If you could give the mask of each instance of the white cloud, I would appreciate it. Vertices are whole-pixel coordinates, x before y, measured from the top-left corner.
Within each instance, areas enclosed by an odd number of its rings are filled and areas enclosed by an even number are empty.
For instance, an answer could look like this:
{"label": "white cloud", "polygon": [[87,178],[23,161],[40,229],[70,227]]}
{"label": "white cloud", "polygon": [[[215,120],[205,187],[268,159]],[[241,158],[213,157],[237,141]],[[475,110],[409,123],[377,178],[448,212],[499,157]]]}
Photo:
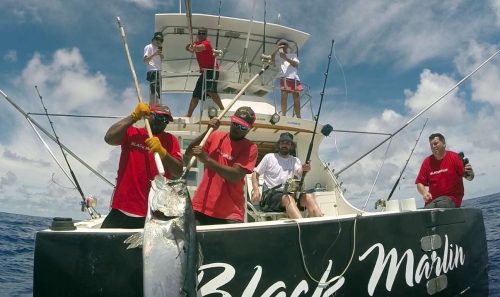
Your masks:
{"label": "white cloud", "polygon": [[[500,55],[498,54],[471,77],[472,93],[472,100],[479,102],[484,102],[496,106],[500,106],[500,93],[497,88],[500,84]],[[471,41],[468,47],[460,51],[459,55],[455,58],[455,64],[461,75],[465,76],[475,69],[490,56],[498,50],[497,46],[486,44],[481,44],[475,41]]]}
{"label": "white cloud", "polygon": [[[450,90],[450,89],[458,83],[446,74],[439,74],[433,73],[428,69],[424,69],[420,76],[420,82],[416,91],[405,90],[405,105],[409,110],[411,114],[417,114],[435,102]],[[466,110],[463,98],[461,98],[456,88],[445,97],[434,105],[425,116],[430,116],[438,118],[449,123],[459,121],[463,119],[463,115]]]}
{"label": "white cloud", "polygon": [[493,10],[496,14],[496,23],[497,27],[500,27],[500,0],[489,0],[491,6]]}

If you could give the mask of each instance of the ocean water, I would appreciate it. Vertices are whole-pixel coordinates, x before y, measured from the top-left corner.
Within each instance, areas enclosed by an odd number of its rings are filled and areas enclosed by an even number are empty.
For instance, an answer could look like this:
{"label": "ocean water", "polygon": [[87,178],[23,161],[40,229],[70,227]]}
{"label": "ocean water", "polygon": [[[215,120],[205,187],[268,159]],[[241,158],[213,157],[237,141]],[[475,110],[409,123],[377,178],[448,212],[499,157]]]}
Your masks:
{"label": "ocean water", "polygon": [[[36,232],[40,230],[45,229],[50,225],[52,218],[46,218],[4,213],[0,212],[0,297],[32,296],[33,259],[34,253],[34,237]],[[500,296],[500,216],[498,216],[500,209],[500,193],[468,200],[464,200],[463,207],[471,207],[483,209],[489,256],[489,283],[490,297],[495,297]]]}

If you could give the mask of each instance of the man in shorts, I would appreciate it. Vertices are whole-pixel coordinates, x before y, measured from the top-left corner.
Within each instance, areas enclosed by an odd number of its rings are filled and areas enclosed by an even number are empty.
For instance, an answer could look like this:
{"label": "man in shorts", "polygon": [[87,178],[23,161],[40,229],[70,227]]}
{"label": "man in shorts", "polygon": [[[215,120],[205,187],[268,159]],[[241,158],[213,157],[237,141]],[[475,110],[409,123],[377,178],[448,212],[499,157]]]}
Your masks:
{"label": "man in shorts", "polygon": [[[188,110],[185,116],[187,117],[191,117],[194,110],[198,104],[200,99],[204,99],[203,92],[206,91],[206,94],[211,97],[213,101],[217,104],[220,110],[225,109],[217,92],[217,81],[220,73],[218,72],[219,66],[216,62],[211,43],[207,38],[207,29],[202,27],[198,29],[197,37],[193,44],[189,44],[185,47],[187,51],[195,53],[200,70],[200,75],[197,81]],[[206,82],[205,90],[203,90],[203,84],[204,78]]]}
{"label": "man in shorts", "polygon": [[150,84],[150,96],[149,105],[152,106],[159,103],[159,99],[161,94],[161,62],[164,57],[162,51],[163,36],[162,32],[155,32],[150,44],[146,45],[144,49],[144,62],[147,66],[147,80]]}
{"label": "man in shorts", "polygon": [[[254,171],[252,175],[252,186],[253,188],[251,201],[254,203],[260,202],[261,210],[271,212],[286,212],[288,216],[293,219],[303,218],[302,217],[293,194],[289,192],[285,187],[285,183],[291,178],[295,176],[300,176],[311,169],[310,164],[302,164],[298,158],[289,154],[293,148],[293,135],[287,132],[281,134],[278,143],[278,152],[266,154]],[[313,195],[309,193],[304,193],[300,195],[299,202],[300,206],[308,210],[309,216],[313,217],[324,216],[319,208]],[[264,175],[264,183],[262,193],[260,193],[258,180],[260,175]]]}
{"label": "man in shorts", "polygon": [[292,93],[294,104],[294,113],[297,118],[301,118],[300,103],[300,92],[303,90],[297,70],[300,62],[296,54],[290,52],[289,43],[286,39],[280,39],[277,43],[277,47],[271,55],[271,62],[279,68],[281,96],[281,111],[283,116],[286,116],[287,106],[288,94]]}

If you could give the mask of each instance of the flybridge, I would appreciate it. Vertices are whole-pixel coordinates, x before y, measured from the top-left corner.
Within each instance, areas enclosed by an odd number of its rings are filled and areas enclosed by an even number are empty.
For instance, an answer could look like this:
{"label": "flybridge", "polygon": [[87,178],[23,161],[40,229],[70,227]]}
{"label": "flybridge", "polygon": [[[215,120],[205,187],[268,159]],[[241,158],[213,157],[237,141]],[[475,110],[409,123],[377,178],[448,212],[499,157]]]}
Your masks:
{"label": "flybridge", "polygon": [[[218,49],[222,51],[222,55],[216,59],[220,65],[219,90],[238,90],[254,75],[264,66],[261,57],[263,50],[264,23],[255,21],[252,25],[246,55],[244,55],[250,20],[226,17],[220,16],[220,23]],[[185,45],[191,42],[185,14],[155,14],[155,31],[163,32],[165,39],[163,46],[165,57],[162,63],[162,92],[190,92],[194,89],[199,73],[199,69],[194,56],[185,50]],[[276,24],[266,23],[265,27],[265,42],[266,54],[270,54],[276,46],[276,41],[283,38],[290,40],[294,51],[299,51],[309,37],[307,33]],[[211,41],[215,50],[215,41],[217,34],[219,16],[199,14],[192,14],[192,21],[193,30],[204,26],[208,31],[208,37]],[[250,87],[248,93],[260,92],[264,94],[269,92],[268,88],[272,83],[277,71],[271,70],[262,76],[258,83]],[[247,71],[243,76],[243,80],[240,80],[240,73],[243,68]]]}

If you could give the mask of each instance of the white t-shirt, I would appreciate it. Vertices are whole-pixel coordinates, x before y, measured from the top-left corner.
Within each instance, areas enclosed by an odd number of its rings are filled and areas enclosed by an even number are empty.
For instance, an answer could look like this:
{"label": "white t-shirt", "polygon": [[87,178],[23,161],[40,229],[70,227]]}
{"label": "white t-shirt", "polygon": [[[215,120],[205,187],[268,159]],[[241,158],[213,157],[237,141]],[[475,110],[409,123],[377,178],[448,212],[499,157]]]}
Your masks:
{"label": "white t-shirt", "polygon": [[[293,67],[289,62],[285,60],[280,57],[279,52],[275,57],[275,64],[279,69],[280,71],[279,76],[282,78],[286,78],[298,80],[300,81],[300,79],[298,75],[297,68]],[[292,60],[298,63],[300,63],[298,58],[296,54],[294,53],[287,53],[286,55],[288,59]]]}
{"label": "white t-shirt", "polygon": [[[161,70],[161,58],[159,55],[155,55],[152,59],[151,58],[147,64],[147,69],[148,71],[152,71]],[[157,47],[152,44],[149,44],[145,46],[144,51],[144,57],[148,56],[149,57],[153,55],[158,49],[158,47]]]}
{"label": "white t-shirt", "polygon": [[260,175],[264,175],[264,182],[267,187],[270,188],[283,184],[287,181],[287,179],[291,178],[295,175],[300,176],[302,173],[302,167],[301,163],[299,159],[295,157],[290,155],[285,158],[277,153],[269,153],[264,156],[259,165],[254,168],[254,171]]}

